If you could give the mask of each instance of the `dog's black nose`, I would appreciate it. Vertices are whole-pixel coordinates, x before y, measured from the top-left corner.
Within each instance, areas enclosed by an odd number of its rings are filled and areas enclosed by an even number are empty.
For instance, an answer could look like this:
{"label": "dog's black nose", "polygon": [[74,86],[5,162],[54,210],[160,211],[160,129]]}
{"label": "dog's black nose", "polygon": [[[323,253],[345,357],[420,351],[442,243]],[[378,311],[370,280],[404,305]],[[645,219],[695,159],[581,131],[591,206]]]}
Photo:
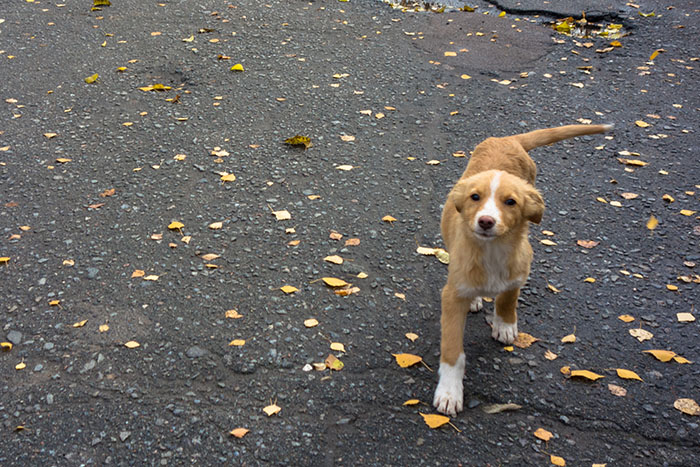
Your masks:
{"label": "dog's black nose", "polygon": [[488,216],[481,216],[478,220],[478,224],[481,229],[486,230],[490,230],[495,225],[495,221],[492,217]]}

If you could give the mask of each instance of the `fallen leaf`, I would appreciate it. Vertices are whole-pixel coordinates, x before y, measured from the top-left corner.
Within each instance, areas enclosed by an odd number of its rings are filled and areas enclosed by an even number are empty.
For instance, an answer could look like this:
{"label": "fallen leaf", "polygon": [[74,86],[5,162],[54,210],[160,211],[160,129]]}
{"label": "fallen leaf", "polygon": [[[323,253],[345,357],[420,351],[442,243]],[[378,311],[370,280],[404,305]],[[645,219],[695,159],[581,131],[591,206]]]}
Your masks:
{"label": "fallen leaf", "polygon": [[492,414],[501,413],[507,411],[511,411],[518,410],[522,408],[522,406],[517,404],[511,403],[507,403],[503,404],[491,404],[482,406],[482,411],[488,414]]}
{"label": "fallen leaf", "polygon": [[355,141],[355,136],[349,135],[341,135],[340,137],[342,141],[349,142]]}
{"label": "fallen leaf", "polygon": [[467,74],[464,74],[460,75],[460,78],[464,80],[472,79],[471,78],[471,76]]}
{"label": "fallen leaf", "polygon": [[535,342],[539,341],[539,339],[534,337],[531,335],[526,333],[520,332],[517,336],[515,340],[513,341],[513,345],[524,349],[529,347]]}
{"label": "fallen leaf", "polygon": [[598,245],[599,245],[600,241],[586,240],[578,240],[576,245],[589,249],[591,249]]}
{"label": "fallen leaf", "polygon": [[450,260],[450,257],[448,252],[443,249],[438,249],[438,250],[435,254],[436,258],[442,263],[445,264],[449,264]]}
{"label": "fallen leaf", "polygon": [[649,164],[648,162],[645,162],[638,159],[617,158],[619,162],[620,162],[626,165],[636,166],[643,167]]}
{"label": "fallen leaf", "polygon": [[236,178],[235,174],[231,173],[225,173],[221,175],[220,180],[222,182],[232,182],[236,180]]}
{"label": "fallen leaf", "polygon": [[315,318],[311,318],[304,321],[304,326],[308,328],[311,328],[316,326],[319,324],[318,320],[314,319]]}
{"label": "fallen leaf", "polygon": [[628,391],[624,388],[620,386],[612,384],[608,384],[608,388],[611,393],[616,396],[622,397],[626,396],[627,392]]}
{"label": "fallen leaf", "polygon": [[382,221],[386,222],[391,223],[397,220],[393,217],[389,215],[387,215],[382,218]]}
{"label": "fallen leaf", "polygon": [[48,132],[43,134],[47,139],[51,139],[55,138],[59,134],[51,132]]}
{"label": "fallen leaf", "polygon": [[345,241],[345,246],[358,246],[361,242],[359,238],[350,238]]}
{"label": "fallen leaf", "polygon": [[23,362],[19,362],[15,367],[15,369],[19,371],[20,370],[24,370],[22,369],[26,368],[26,364]]}
{"label": "fallen leaf", "polygon": [[635,123],[638,127],[645,128],[649,127],[650,125],[650,124],[646,122],[641,120],[639,120],[635,121]]}
{"label": "fallen leaf", "polygon": [[576,341],[576,336],[573,334],[569,334],[561,339],[561,342],[564,343],[575,343]]}
{"label": "fallen leaf", "polygon": [[275,404],[271,404],[261,409],[269,416],[267,417],[277,414],[281,411],[281,407],[280,407]]}
{"label": "fallen leaf", "polygon": [[129,341],[125,343],[124,346],[130,349],[134,349],[135,348],[140,347],[140,345],[138,342],[134,341]]}
{"label": "fallen leaf", "polygon": [[343,369],[344,367],[344,363],[332,354],[329,354],[325,361],[325,367],[328,368],[332,370],[339,371]]}
{"label": "fallen leaf", "polygon": [[670,284],[667,284],[666,287],[669,291],[678,291],[678,286]]}
{"label": "fallen leaf", "polygon": [[237,63],[230,68],[230,71],[238,72],[242,72],[244,71],[244,67],[239,63]]}
{"label": "fallen leaf", "polygon": [[551,240],[547,239],[542,239],[544,240],[540,240],[540,244],[541,243],[548,246],[556,246],[557,244],[557,243]]}
{"label": "fallen leaf", "polygon": [[653,230],[658,226],[658,222],[657,218],[653,215],[652,214],[646,224],[646,226],[649,230]]}
{"label": "fallen leaf", "polygon": [[437,250],[436,248],[432,248],[419,246],[418,248],[417,246],[416,252],[423,255],[432,255],[434,256]]}
{"label": "fallen leaf", "polygon": [[148,281],[156,281],[160,278],[159,277],[158,275],[148,275],[144,277],[143,276],[143,280]]}
{"label": "fallen leaf", "polygon": [[560,371],[563,375],[567,376],[571,374],[570,366],[564,366],[560,368]]}
{"label": "fallen leaf", "polygon": [[558,355],[548,350],[546,350],[544,355],[545,359],[550,360],[554,360],[559,357],[558,356]]}
{"label": "fallen leaf", "polygon": [[58,306],[60,304],[60,300],[56,300],[58,299],[55,300],[51,300],[49,303],[50,306]]}
{"label": "fallen leaf", "polygon": [[437,414],[424,414],[419,412],[423,418],[425,422],[429,427],[434,429],[444,425],[450,422],[450,418],[449,417]]}
{"label": "fallen leaf", "polygon": [[584,282],[589,283],[595,283],[596,281],[596,279],[591,277],[588,277],[584,279]]}
{"label": "fallen leaf", "polygon": [[625,199],[630,200],[635,199],[639,197],[639,195],[635,193],[625,192],[626,193],[621,193],[621,197],[622,197]]}
{"label": "fallen leaf", "polygon": [[13,344],[10,342],[0,342],[0,349],[3,351],[9,351],[13,348]]}
{"label": "fallen leaf", "polygon": [[675,352],[667,350],[654,349],[652,350],[645,350],[641,352],[648,353],[652,355],[657,359],[663,362],[667,362],[671,360],[675,356],[676,356]]}
{"label": "fallen leaf", "polygon": [[313,146],[310,138],[306,136],[296,135],[283,141],[289,145],[296,146],[304,146],[305,149],[308,149]]}
{"label": "fallen leaf", "polygon": [[560,293],[560,290],[558,289],[554,286],[548,283],[547,286],[552,292],[556,293]]}
{"label": "fallen leaf", "polygon": [[418,405],[420,402],[420,400],[416,399],[410,399],[406,401],[401,405],[408,406]]}
{"label": "fallen leaf", "polygon": [[339,265],[343,263],[344,262],[343,258],[337,255],[332,255],[324,258],[324,261]]}
{"label": "fallen leaf", "polygon": [[227,318],[234,319],[238,319],[244,317],[238,311],[234,309],[230,309],[225,312],[225,317]]}
{"label": "fallen leaf", "polygon": [[406,368],[416,364],[422,361],[422,357],[416,355],[405,353],[399,354],[392,354],[395,358],[398,365],[403,368]]}
{"label": "fallen leaf", "polygon": [[625,379],[634,379],[639,381],[643,381],[638,375],[638,374],[630,370],[622,369],[616,369],[616,370],[618,377]]}
{"label": "fallen leaf", "polygon": [[57,162],[62,164],[67,163],[72,161],[72,159],[68,158],[57,158],[56,161]]}
{"label": "fallen leaf", "polygon": [[542,440],[546,442],[550,440],[553,436],[554,435],[550,432],[542,428],[539,428],[533,433],[535,437]]}
{"label": "fallen leaf", "polygon": [[680,215],[681,214],[685,216],[693,216],[697,211],[690,210],[684,209],[680,211]]}
{"label": "fallen leaf", "polygon": [[223,226],[223,222],[219,221],[220,222],[215,222],[210,224],[208,227],[209,229],[216,230],[221,229]]}
{"label": "fallen leaf", "polygon": [[677,313],[677,320],[680,322],[693,322],[697,319],[691,313],[687,312],[679,312],[681,313]]}
{"label": "fallen leaf", "polygon": [[109,325],[107,324],[103,324],[98,327],[98,331],[101,333],[107,332],[109,329]]}
{"label": "fallen leaf", "polygon": [[92,84],[96,82],[99,76],[97,73],[94,74],[83,79],[88,84]]}
{"label": "fallen leaf", "polygon": [[240,347],[245,345],[246,341],[243,339],[234,339],[227,345],[230,346],[238,346]]}
{"label": "fallen leaf", "polygon": [[617,318],[626,323],[628,323],[633,321],[636,319],[632,316],[627,314],[623,315],[617,316],[619,317]]}
{"label": "fallen leaf", "polygon": [[688,364],[692,363],[692,362],[683,357],[677,355],[673,357],[673,359],[674,361],[680,364]]}
{"label": "fallen leaf", "polygon": [[229,432],[229,434],[237,438],[241,438],[245,436],[250,430],[245,428],[240,427],[242,428],[236,428]]}
{"label": "fallen leaf", "polygon": [[588,370],[573,370],[570,374],[571,377],[581,377],[590,380],[594,381],[596,380],[605,377],[602,375],[600,375]]}
{"label": "fallen leaf", "polygon": [[342,343],[334,342],[330,344],[331,351],[332,350],[337,352],[341,352],[345,353],[346,351],[344,346]]}
{"label": "fallen leaf", "polygon": [[688,398],[679,398],[674,403],[674,408],[688,415],[695,416],[700,415],[700,406],[695,400]]}
{"label": "fallen leaf", "polygon": [[98,196],[103,197],[109,197],[113,196],[116,192],[116,190],[115,188],[111,188],[104,191]]}
{"label": "fallen leaf", "polygon": [[168,229],[173,230],[181,230],[184,226],[184,224],[180,222],[176,221],[174,221],[168,225]]}
{"label": "fallen leaf", "polygon": [[136,278],[145,276],[145,271],[137,269],[132,273],[131,278]]}
{"label": "fallen leaf", "polygon": [[82,327],[86,324],[88,320],[86,320],[88,319],[77,322],[72,325],[72,327],[77,328]]}
{"label": "fallen leaf", "polygon": [[415,342],[419,337],[417,334],[410,332],[405,334],[405,337],[413,342]]}
{"label": "fallen leaf", "polygon": [[281,210],[279,211],[273,211],[272,213],[276,218],[279,221],[290,220],[291,218],[291,214],[286,210]]}
{"label": "fallen leaf", "polygon": [[300,290],[295,287],[290,285],[285,285],[280,288],[283,292],[287,294],[291,294],[297,292],[298,290]]}
{"label": "fallen leaf", "polygon": [[641,342],[646,341],[644,340],[649,340],[654,336],[651,332],[644,330],[640,328],[635,328],[637,329],[630,329],[629,331],[630,335],[631,335],[636,338]]}
{"label": "fallen leaf", "polygon": [[336,166],[336,168],[337,170],[348,171],[352,170],[355,167],[351,165],[338,165],[340,166]]}
{"label": "fallen leaf", "polygon": [[349,285],[348,283],[341,279],[336,278],[332,277],[323,277],[322,279],[324,283],[330,287],[341,287]]}
{"label": "fallen leaf", "polygon": [[220,257],[220,255],[211,253],[207,254],[205,254],[201,256],[202,259],[206,261],[212,261]]}
{"label": "fallen leaf", "polygon": [[551,454],[550,457],[550,462],[554,465],[558,466],[559,467],[565,467],[566,465],[566,460],[561,457]]}

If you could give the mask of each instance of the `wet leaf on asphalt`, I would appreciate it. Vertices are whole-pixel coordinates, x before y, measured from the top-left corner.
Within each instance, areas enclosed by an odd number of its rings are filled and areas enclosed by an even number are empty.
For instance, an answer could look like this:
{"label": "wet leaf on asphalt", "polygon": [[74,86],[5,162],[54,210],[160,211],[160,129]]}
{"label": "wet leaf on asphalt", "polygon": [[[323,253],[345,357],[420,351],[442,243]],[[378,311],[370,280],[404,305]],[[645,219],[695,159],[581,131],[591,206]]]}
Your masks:
{"label": "wet leaf on asphalt", "polygon": [[636,338],[641,342],[645,341],[646,340],[650,340],[653,336],[654,335],[650,332],[640,328],[634,328],[636,329],[631,329],[629,330],[629,334]]}
{"label": "wet leaf on asphalt", "polygon": [[700,416],[700,406],[694,399],[686,398],[678,398],[674,403],[674,408],[675,408],[685,414],[693,416]]}
{"label": "wet leaf on asphalt", "polygon": [[546,442],[550,440],[553,436],[553,434],[547,430],[546,430],[542,428],[538,428],[533,434],[536,438],[540,439]]}
{"label": "wet leaf on asphalt", "polygon": [[513,342],[514,346],[525,349],[531,346],[535,342],[541,340],[527,333],[519,332],[516,338]]}
{"label": "wet leaf on asphalt", "polygon": [[239,427],[230,431],[229,434],[237,438],[243,438],[250,430],[246,428]]}
{"label": "wet leaf on asphalt", "polygon": [[569,373],[571,377],[579,377],[593,381],[604,377],[604,376],[593,372],[588,370],[573,370]]}
{"label": "wet leaf on asphalt", "polygon": [[292,146],[303,146],[305,150],[313,146],[310,138],[306,136],[298,135],[287,139],[283,142]]}
{"label": "wet leaf on asphalt", "polygon": [[406,368],[416,364],[422,361],[422,357],[412,354],[404,353],[399,354],[392,354],[395,358],[398,365],[403,368]]}

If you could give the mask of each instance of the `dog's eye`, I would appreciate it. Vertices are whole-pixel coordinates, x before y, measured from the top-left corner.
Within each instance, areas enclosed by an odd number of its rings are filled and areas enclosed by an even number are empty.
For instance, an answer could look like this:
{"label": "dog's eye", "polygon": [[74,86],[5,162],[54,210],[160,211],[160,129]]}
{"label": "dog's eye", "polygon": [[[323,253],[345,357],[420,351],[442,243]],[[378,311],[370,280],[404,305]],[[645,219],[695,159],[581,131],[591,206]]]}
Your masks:
{"label": "dog's eye", "polygon": [[513,206],[516,205],[516,201],[514,199],[510,198],[508,198],[505,202],[505,204],[509,206]]}
{"label": "dog's eye", "polygon": [[474,201],[478,201],[480,200],[480,196],[477,194],[475,193],[471,195],[471,199]]}

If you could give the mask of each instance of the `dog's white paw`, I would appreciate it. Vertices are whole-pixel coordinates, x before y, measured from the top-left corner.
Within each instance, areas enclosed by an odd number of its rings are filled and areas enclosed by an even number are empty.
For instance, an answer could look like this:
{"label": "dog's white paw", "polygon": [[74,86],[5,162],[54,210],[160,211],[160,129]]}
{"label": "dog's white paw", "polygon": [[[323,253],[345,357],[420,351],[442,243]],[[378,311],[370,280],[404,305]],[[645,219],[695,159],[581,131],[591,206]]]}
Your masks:
{"label": "dog's white paw", "polygon": [[483,307],[483,302],[481,297],[477,297],[471,302],[470,307],[470,311],[472,312],[476,312],[480,311]]}
{"label": "dog's white paw", "polygon": [[502,343],[511,345],[518,335],[517,322],[513,323],[505,323],[498,314],[494,313],[492,325],[492,337]]}
{"label": "dog's white paw", "polygon": [[440,362],[439,375],[439,381],[435,392],[433,404],[438,411],[450,416],[454,416],[463,409],[463,380],[465,364],[465,355],[462,353],[457,360],[454,366],[444,362]]}

